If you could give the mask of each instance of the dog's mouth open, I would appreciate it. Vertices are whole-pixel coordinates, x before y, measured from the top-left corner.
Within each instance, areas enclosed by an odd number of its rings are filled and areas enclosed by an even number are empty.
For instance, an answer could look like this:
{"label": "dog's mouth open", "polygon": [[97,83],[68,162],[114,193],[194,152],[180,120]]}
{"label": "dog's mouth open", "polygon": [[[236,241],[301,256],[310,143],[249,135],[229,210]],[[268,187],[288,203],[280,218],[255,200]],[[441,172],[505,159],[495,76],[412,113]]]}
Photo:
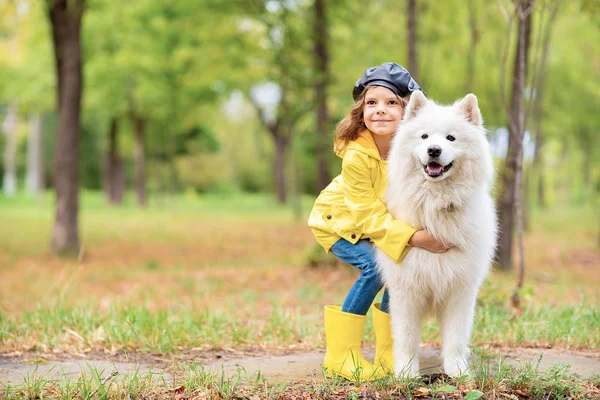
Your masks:
{"label": "dog's mouth open", "polygon": [[445,166],[443,166],[440,164],[436,162],[430,162],[422,167],[424,167],[424,169],[425,173],[429,176],[433,178],[436,178],[441,176],[448,171],[449,171],[453,164],[452,162],[451,162]]}

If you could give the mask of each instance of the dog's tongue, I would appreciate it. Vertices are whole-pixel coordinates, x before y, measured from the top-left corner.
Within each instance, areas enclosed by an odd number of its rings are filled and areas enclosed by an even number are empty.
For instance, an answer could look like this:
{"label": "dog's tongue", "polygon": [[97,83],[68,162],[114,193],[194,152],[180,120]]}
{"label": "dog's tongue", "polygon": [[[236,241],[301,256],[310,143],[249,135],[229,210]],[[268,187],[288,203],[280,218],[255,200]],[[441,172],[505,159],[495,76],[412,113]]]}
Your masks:
{"label": "dog's tongue", "polygon": [[443,167],[439,164],[434,162],[430,162],[427,166],[428,173],[431,175],[438,175],[442,173]]}

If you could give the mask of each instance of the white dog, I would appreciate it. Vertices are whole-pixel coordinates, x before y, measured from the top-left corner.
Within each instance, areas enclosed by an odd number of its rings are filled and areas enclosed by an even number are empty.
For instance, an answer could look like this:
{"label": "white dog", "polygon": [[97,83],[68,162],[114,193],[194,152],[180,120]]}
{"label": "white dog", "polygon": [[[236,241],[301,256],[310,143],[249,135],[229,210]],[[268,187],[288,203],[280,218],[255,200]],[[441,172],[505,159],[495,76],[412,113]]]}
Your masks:
{"label": "white dog", "polygon": [[439,319],[443,344],[442,354],[444,371],[452,377],[467,373],[470,341],[478,289],[489,271],[496,243],[497,227],[494,204],[490,194],[494,172],[492,156],[485,134],[476,96],[471,93],[451,106],[440,106],[427,99],[420,91],[412,94],[402,122],[393,140],[389,159],[386,201],[389,211],[395,218],[406,222],[417,229],[427,229],[432,235],[446,244],[456,246],[445,253],[437,254],[418,248],[412,248],[398,265],[381,251],[377,250],[378,268],[390,292],[390,308],[396,375],[417,376],[419,369],[418,353],[420,340],[420,325],[425,315],[431,313]]}

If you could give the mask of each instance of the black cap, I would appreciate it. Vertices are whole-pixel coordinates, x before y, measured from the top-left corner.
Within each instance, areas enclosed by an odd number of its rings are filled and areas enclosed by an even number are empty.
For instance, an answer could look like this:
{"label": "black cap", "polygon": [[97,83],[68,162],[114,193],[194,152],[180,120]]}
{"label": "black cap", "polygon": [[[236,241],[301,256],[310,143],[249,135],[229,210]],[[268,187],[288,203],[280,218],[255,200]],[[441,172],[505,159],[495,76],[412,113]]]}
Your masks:
{"label": "black cap", "polygon": [[393,62],[386,62],[379,66],[372,67],[366,70],[361,77],[356,83],[353,90],[353,97],[355,101],[367,87],[374,86],[382,86],[388,88],[400,97],[404,97],[418,90],[425,93],[411,76],[409,72],[403,67]]}

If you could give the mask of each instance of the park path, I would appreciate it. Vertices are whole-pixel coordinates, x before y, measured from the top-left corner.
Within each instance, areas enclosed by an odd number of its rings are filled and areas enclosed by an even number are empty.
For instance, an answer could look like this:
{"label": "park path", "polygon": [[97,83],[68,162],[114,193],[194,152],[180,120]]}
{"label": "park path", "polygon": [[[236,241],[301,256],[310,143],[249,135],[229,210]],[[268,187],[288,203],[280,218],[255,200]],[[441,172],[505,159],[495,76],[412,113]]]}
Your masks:
{"label": "park path", "polygon": [[[223,360],[219,360],[208,365],[209,367],[219,371],[223,370],[226,374],[233,375],[241,368],[248,373],[260,371],[262,375],[269,378],[275,382],[323,379],[322,364],[324,354],[320,352],[269,357],[258,357]],[[571,371],[585,378],[600,374],[600,355],[591,356],[578,354],[547,352],[537,351],[522,351],[512,352],[507,355],[497,357],[492,360],[492,365],[497,364],[501,358],[515,366],[523,365],[527,362],[535,365],[541,356],[539,371],[545,371],[552,365],[558,363],[571,365]],[[422,349],[420,353],[420,362],[421,372],[425,374],[442,372],[439,350],[429,349]],[[364,357],[371,360],[375,354],[366,352]]]}
{"label": "park path", "polygon": [[[89,373],[92,368],[103,377],[109,375],[114,371],[118,371],[118,377],[133,373],[144,374],[151,373],[169,385],[173,384],[172,368],[166,368],[164,362],[157,365],[142,360],[135,362],[113,361],[105,359],[68,359],[36,361],[0,355],[0,385],[17,386],[23,384],[25,379],[31,379],[34,375],[45,380],[62,380],[65,376],[76,380],[81,373]],[[323,351],[306,353],[272,356],[232,358],[217,358],[207,362],[198,362],[219,373],[223,372],[229,376],[237,374],[240,369],[250,374],[260,371],[261,375],[275,382],[309,381],[323,379],[322,368]],[[540,371],[544,371],[556,363],[571,365],[571,371],[587,378],[600,373],[600,355],[596,354],[591,355],[568,353],[535,349],[518,349],[506,355],[494,358],[496,365],[500,357],[505,358],[506,362],[517,365],[527,362],[536,364],[541,354]],[[440,372],[439,350],[429,349],[422,349],[420,356],[421,369],[423,373],[433,373]],[[372,352],[366,352],[366,358],[373,357]]]}

